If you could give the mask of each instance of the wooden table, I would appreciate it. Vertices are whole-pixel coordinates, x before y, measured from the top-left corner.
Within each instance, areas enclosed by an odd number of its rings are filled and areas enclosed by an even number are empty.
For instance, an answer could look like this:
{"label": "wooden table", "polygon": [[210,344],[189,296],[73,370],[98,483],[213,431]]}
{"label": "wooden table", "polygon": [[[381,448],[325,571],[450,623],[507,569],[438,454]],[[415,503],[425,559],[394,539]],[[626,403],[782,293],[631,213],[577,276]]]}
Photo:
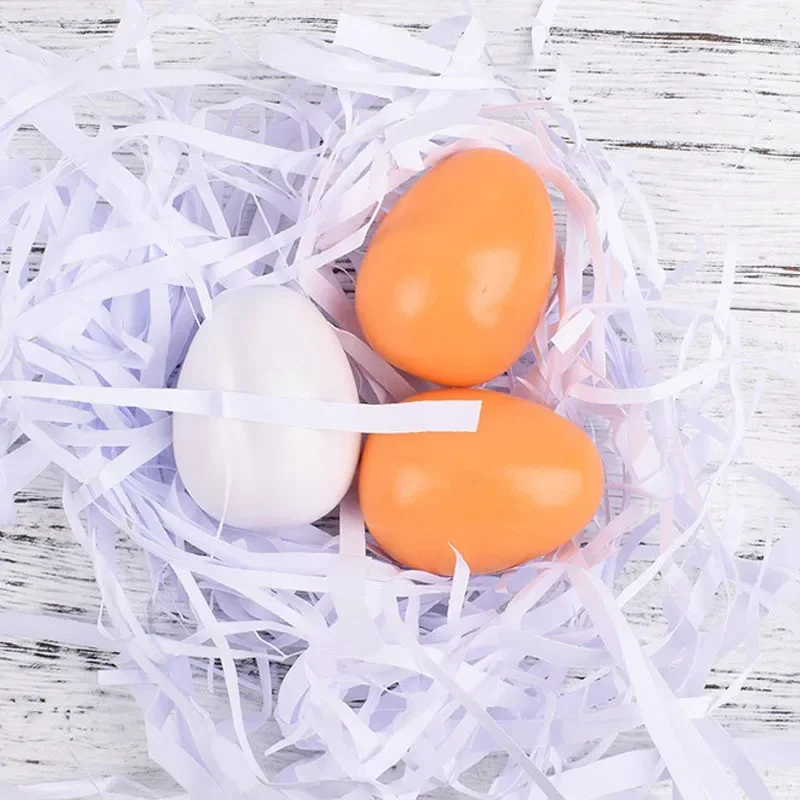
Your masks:
{"label": "wooden table", "polygon": [[[790,0],[562,0],[547,52],[559,55],[572,71],[572,92],[587,137],[635,158],[640,183],[652,206],[659,227],[663,266],[670,268],[695,255],[701,232],[709,257],[688,291],[707,298],[718,281],[724,237],[733,230],[739,239],[739,272],[733,304],[742,327],[746,356],[756,362],[767,354],[797,365],[800,324],[800,3]],[[162,790],[171,783],[150,766],[136,707],[125,691],[98,690],[94,672],[108,663],[108,654],[15,638],[0,643],[0,782],[36,782],[83,776],[126,775]],[[87,558],[73,539],[59,504],[57,475],[48,474],[19,496],[19,524],[0,533],[0,609],[34,611],[93,619],[99,601]],[[340,11],[360,14],[414,28],[461,11],[459,2],[445,0],[193,0],[190,9],[208,16],[254,54],[264,29],[291,31],[319,38],[329,37]],[[721,718],[737,733],[765,735],[800,730],[800,636],[772,624],[764,627],[761,659],[736,704],[722,710]],[[76,52],[111,37],[123,4],[109,0],[0,0],[1,29],[62,53]],[[800,486],[800,407],[794,383],[771,383],[756,421],[748,455]],[[530,24],[537,3],[530,0],[473,0],[474,10],[488,27],[492,58],[523,87],[531,68]],[[779,799],[800,797],[800,769],[770,772],[768,782]],[[181,32],[168,41],[170,57],[176,64],[195,57],[195,41]],[[146,574],[137,553],[128,554],[129,580],[147,594]],[[746,548],[755,558],[763,542],[761,525],[753,525]],[[722,664],[713,676],[723,686],[734,672]],[[167,6],[160,0],[144,0],[148,10]],[[642,607],[637,624],[648,625],[649,610]],[[779,526],[785,523],[786,509],[778,509]]]}

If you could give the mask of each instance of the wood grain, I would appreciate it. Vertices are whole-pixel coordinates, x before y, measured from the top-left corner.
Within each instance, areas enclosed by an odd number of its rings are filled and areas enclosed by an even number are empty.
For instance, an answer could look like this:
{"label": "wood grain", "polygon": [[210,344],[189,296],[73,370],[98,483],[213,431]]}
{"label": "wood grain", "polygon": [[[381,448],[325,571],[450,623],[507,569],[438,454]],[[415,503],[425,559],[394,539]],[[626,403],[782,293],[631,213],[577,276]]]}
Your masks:
{"label": "wood grain", "polygon": [[[800,150],[800,4],[793,0],[563,0],[543,62],[532,64],[529,28],[535,3],[528,0],[473,0],[472,6],[487,26],[493,61],[520,86],[531,85],[531,69],[552,70],[555,53],[570,67],[572,90],[586,136],[632,158],[659,227],[663,263],[669,269],[697,253],[696,235],[703,233],[708,258],[695,283],[675,293],[680,298],[712,296],[727,232],[734,231],[740,243],[740,268],[734,302],[753,376],[759,363],[770,358],[800,367],[800,264],[798,257]],[[18,639],[0,642],[0,782],[29,782],[120,773],[166,790],[170,781],[150,766],[137,709],[125,692],[99,690],[95,673],[110,665],[111,654]],[[56,475],[49,474],[18,498],[19,524],[0,532],[0,608],[94,618],[99,600],[88,559],[72,538],[59,503]],[[363,14],[415,29],[462,10],[460,2],[421,0],[194,0],[189,9],[213,20],[254,55],[262,32],[274,28],[329,39],[340,12]],[[763,628],[761,660],[736,704],[722,710],[721,717],[735,732],[765,735],[800,730],[800,636],[771,621]],[[107,0],[0,0],[0,28],[69,57],[110,37],[118,20],[120,4]],[[777,379],[770,384],[748,442],[748,455],[800,486],[800,407],[793,382]],[[743,553],[756,558],[764,537],[765,505],[778,502],[745,481],[729,486],[755,514]],[[159,51],[177,65],[197,60],[203,52],[204,37],[171,31],[159,37]],[[120,552],[128,583],[147,602],[146,573],[138,553],[122,544]],[[776,770],[767,777],[776,798],[796,798],[800,792],[800,770]],[[644,600],[637,608],[632,623],[645,633],[658,624],[658,609]],[[715,669],[712,685],[725,686],[732,679],[740,653]],[[664,358],[674,358],[678,341],[666,327],[659,335]],[[786,526],[789,510],[777,504],[777,526]],[[144,2],[149,11],[167,7],[167,0]],[[19,146],[35,148],[33,134]]]}

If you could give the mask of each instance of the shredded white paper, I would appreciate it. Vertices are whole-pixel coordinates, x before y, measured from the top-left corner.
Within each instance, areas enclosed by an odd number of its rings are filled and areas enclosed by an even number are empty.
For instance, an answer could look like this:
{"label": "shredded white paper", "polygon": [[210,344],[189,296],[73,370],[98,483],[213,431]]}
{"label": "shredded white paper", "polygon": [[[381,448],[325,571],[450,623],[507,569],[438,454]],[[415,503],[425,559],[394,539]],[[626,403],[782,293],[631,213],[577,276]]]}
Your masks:
{"label": "shredded white paper", "polygon": [[[286,93],[206,65],[178,69],[156,62],[152,40],[162,27],[215,28],[191,14],[148,17],[132,0],[113,40],[80,58],[69,60],[3,36],[0,51],[0,242],[8,260],[0,298],[0,523],[13,521],[13,495],[51,463],[64,470],[63,504],[75,535],[91,556],[104,605],[97,628],[38,616],[0,615],[5,633],[95,644],[120,652],[117,670],[100,674],[103,685],[128,685],[142,709],[151,755],[192,798],[414,798],[443,785],[475,798],[574,800],[650,797],[649,788],[664,780],[682,800],[769,797],[760,768],[800,762],[798,741],[734,738],[714,715],[734,697],[758,658],[758,627],[765,614],[799,612],[797,523],[755,561],[736,556],[745,520],[735,504],[720,521],[711,512],[716,488],[738,469],[798,504],[798,493],[773,475],[738,460],[751,406],[741,387],[739,338],[730,307],[735,255],[726,259],[717,306],[682,305],[661,300],[669,275],[659,265],[652,217],[630,176],[614,158],[582,138],[561,71],[531,99],[522,98],[487,62],[483,29],[472,17],[449,20],[419,35],[343,15],[331,46],[270,33],[259,50],[262,63],[298,79]],[[200,512],[175,476],[169,411],[222,414],[283,424],[362,430],[474,430],[476,406],[395,406],[418,388],[380,359],[360,338],[349,290],[371,227],[412,177],[456,150],[478,146],[508,149],[528,161],[549,183],[564,221],[554,295],[532,346],[503,384],[512,392],[553,407],[591,433],[606,460],[609,490],[594,525],[555,554],[498,576],[471,576],[461,558],[452,580],[402,569],[384,559],[366,534],[354,497],[342,503],[339,537],[313,525],[258,535],[218,524]],[[357,371],[363,407],[299,404],[242,395],[178,392],[174,379],[199,320],[211,313],[211,299],[230,288],[281,282],[305,291],[329,317]],[[155,608],[182,620],[167,635],[137,616],[114,561],[121,536],[141,546],[151,565]],[[15,798],[133,797],[137,788],[113,777],[16,788]],[[111,92],[132,111],[87,132],[75,118],[79,102]],[[661,368],[653,321],[659,313],[684,326],[677,368]],[[10,149],[22,126],[38,130],[61,155],[44,168]],[[713,664],[742,645],[747,655],[740,678],[724,691],[705,689]],[[647,640],[632,627],[630,611],[644,595],[661,607],[661,634]],[[220,720],[202,706],[197,688],[211,679],[227,697],[228,714]],[[540,56],[555,9],[548,0],[533,30],[534,54]],[[649,237],[639,242],[622,218],[623,203],[640,214]],[[284,737],[265,751],[253,743],[271,717]],[[202,101],[208,87],[227,87],[225,101]],[[732,409],[724,420],[708,411],[722,400]]]}

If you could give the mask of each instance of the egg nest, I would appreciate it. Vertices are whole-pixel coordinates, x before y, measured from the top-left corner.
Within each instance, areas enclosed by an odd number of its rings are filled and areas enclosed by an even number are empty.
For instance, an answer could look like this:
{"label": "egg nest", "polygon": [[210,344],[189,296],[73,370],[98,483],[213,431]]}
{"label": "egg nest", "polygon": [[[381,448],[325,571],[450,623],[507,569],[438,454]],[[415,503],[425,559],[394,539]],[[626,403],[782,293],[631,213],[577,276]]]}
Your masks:
{"label": "egg nest", "polygon": [[[684,798],[762,796],[757,769],[784,751],[730,735],[716,709],[733,700],[758,655],[758,630],[767,612],[786,607],[797,588],[797,515],[751,559],[738,554],[747,516],[724,486],[760,480],[765,510],[789,487],[744,459],[742,447],[752,404],[742,387],[738,331],[730,310],[735,258],[728,254],[715,304],[664,299],[696,264],[667,272],[660,266],[651,214],[623,162],[584,139],[566,95],[565,71],[533,74],[531,93],[523,96],[489,64],[481,24],[469,17],[450,20],[418,34],[343,16],[331,45],[268,33],[255,63],[206,21],[189,16],[145,18],[134,2],[110,43],[72,60],[9,40],[2,44],[0,202],[5,267],[0,323],[3,524],[13,522],[12,496],[51,463],[63,474],[63,504],[74,534],[90,556],[103,602],[95,632],[101,645],[119,652],[116,669],[100,675],[102,685],[127,685],[141,707],[151,756],[194,798],[294,797],[411,798],[443,785],[478,798],[631,796],[665,780]],[[377,356],[359,337],[351,289],[369,231],[416,175],[454,151],[481,146],[507,149],[535,168],[551,188],[559,236],[556,285],[529,352],[494,387],[547,405],[588,431],[604,458],[608,489],[593,525],[553,554],[499,575],[471,576],[461,560],[452,579],[403,569],[376,552],[351,498],[325,522],[259,534],[220,525],[199,510],[176,476],[170,438],[175,378],[197,325],[224,291],[259,283],[290,284],[308,294],[340,332],[366,404],[397,402],[420,388]],[[158,63],[153,44],[162,28],[178,26],[218,38],[233,69],[206,64],[177,69]],[[33,129],[43,136],[54,158],[34,164],[12,148],[18,134]],[[146,602],[131,584],[129,557],[145,556],[153,590]],[[728,688],[706,687],[715,664],[740,650]],[[37,634],[68,640],[79,628],[38,617]],[[87,101],[98,95],[125,112],[98,118]],[[288,85],[263,80],[268,69],[296,79]],[[533,39],[536,60],[545,41],[538,22]]]}

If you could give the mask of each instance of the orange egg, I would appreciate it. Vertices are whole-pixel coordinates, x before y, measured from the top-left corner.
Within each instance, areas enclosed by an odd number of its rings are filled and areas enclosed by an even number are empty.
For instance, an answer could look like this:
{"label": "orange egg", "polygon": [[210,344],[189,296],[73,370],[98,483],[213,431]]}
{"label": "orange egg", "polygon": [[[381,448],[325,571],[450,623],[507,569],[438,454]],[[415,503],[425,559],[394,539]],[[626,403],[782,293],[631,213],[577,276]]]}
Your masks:
{"label": "orange egg", "polygon": [[469,386],[487,381],[508,369],[527,347],[550,292],[554,269],[555,241],[553,214],[545,185],[534,169],[515,156],[500,150],[477,149],[454,154],[431,169],[402,196],[381,222],[369,246],[357,277],[355,301],[359,322],[370,345],[389,362],[410,373],[442,385]]}
{"label": "orange egg", "polygon": [[605,484],[601,457],[586,433],[548,408],[514,397],[480,389],[444,389],[417,395],[413,399],[462,399],[483,401],[479,425],[476,433],[373,434],[368,437],[362,457],[359,481],[360,504],[370,533],[391,557],[409,567],[446,575],[452,574],[456,563],[451,544],[462,554],[473,573],[490,573],[504,570],[549,552],[574,536],[591,520],[600,503]]}

